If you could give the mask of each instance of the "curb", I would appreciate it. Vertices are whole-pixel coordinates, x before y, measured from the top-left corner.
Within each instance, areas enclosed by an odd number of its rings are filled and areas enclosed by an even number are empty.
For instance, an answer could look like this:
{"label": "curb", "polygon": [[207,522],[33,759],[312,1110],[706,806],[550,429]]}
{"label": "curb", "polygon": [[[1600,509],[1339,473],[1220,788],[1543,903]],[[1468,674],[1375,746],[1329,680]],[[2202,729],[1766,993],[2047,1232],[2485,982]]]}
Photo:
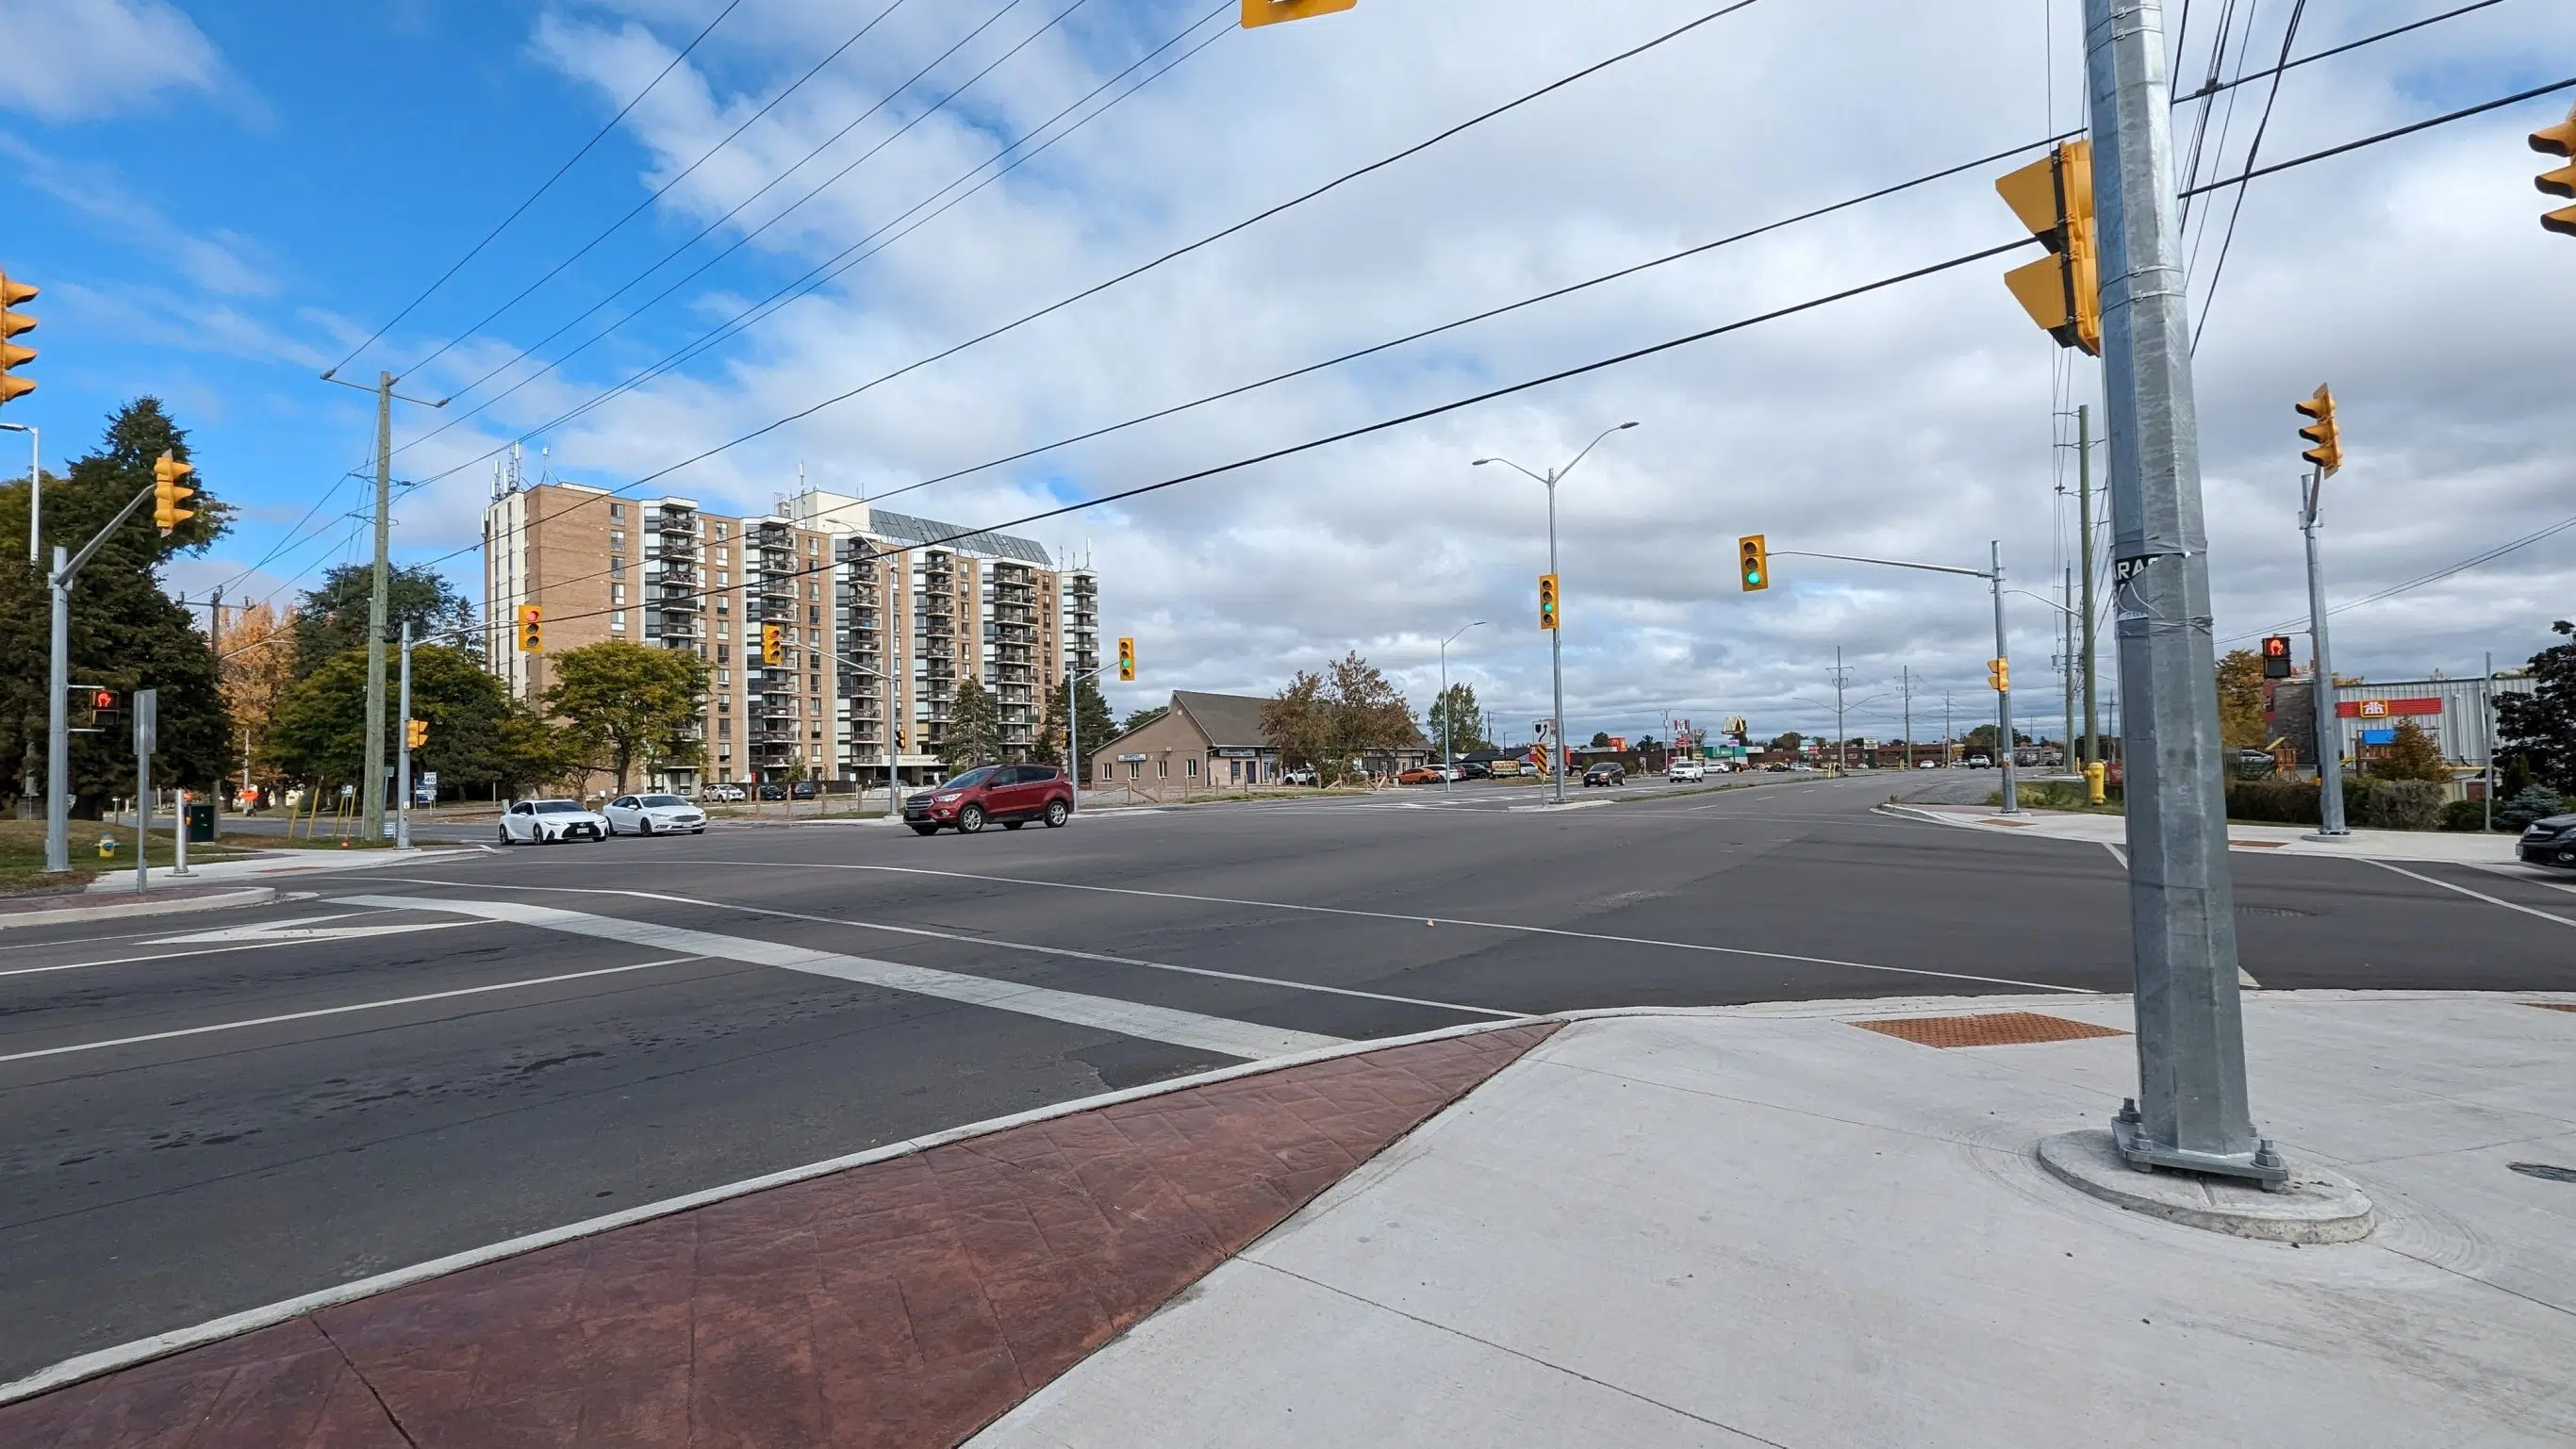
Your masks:
{"label": "curb", "polygon": [[852,1154],[790,1168],[468,1250],[72,1358],[0,1386],[1,1406],[126,1368],[304,1316],[315,1311],[525,1253],[742,1196],[1040,1122],[1141,1099],[1375,1051],[1553,1021],[1555,1015],[1511,1018],[1320,1048],[1102,1094],[952,1128]]}
{"label": "curb", "polygon": [[267,904],[278,898],[276,887],[259,886],[230,889],[202,895],[133,900],[115,903],[18,912],[0,913],[0,929],[88,922]]}

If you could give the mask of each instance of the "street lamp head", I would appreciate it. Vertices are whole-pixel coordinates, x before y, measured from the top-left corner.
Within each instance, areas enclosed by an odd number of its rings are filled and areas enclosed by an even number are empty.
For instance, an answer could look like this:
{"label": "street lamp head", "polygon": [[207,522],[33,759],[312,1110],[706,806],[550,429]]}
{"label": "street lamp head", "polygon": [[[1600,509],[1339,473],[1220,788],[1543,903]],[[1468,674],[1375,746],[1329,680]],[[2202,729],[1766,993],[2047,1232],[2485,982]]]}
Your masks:
{"label": "street lamp head", "polygon": [[1479,458],[1472,461],[1471,466],[1483,466],[1499,460],[1492,458]]}
{"label": "street lamp head", "polygon": [[1620,424],[1617,430],[1624,430],[1633,429],[1640,425],[1634,420]]}

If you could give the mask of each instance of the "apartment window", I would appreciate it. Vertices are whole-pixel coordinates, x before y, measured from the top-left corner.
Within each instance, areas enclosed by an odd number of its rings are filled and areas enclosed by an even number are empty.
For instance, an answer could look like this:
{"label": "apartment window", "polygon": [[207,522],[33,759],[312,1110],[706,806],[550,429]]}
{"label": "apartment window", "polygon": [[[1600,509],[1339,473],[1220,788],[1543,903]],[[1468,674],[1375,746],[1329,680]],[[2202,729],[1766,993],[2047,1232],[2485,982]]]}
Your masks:
{"label": "apartment window", "polygon": [[717,614],[726,614],[730,612],[730,596],[717,596],[715,606]]}
{"label": "apartment window", "polygon": [[719,588],[729,587],[730,581],[729,571],[720,569],[716,573],[716,583]]}
{"label": "apartment window", "polygon": [[729,662],[729,644],[719,643],[716,647],[716,662],[721,665]]}
{"label": "apartment window", "polygon": [[[732,720],[728,718],[718,718],[717,723],[717,735],[720,740],[729,740],[732,735]],[[730,754],[729,749],[724,753]]]}
{"label": "apartment window", "polygon": [[609,505],[609,517],[612,522],[624,521],[625,516],[625,509],[624,504],[612,501]]}
{"label": "apartment window", "polygon": [[818,556],[820,551],[820,543],[818,538],[810,536],[806,540],[806,552],[809,557]]}
{"label": "apartment window", "polygon": [[611,631],[620,632],[626,630],[626,618],[624,610],[620,609],[611,611],[610,622]]}
{"label": "apartment window", "polygon": [[[714,523],[713,537],[719,540],[726,539],[729,535],[729,526],[722,522]],[[718,549],[720,559],[723,551]]]}
{"label": "apartment window", "polygon": [[810,581],[807,586],[807,596],[810,601],[819,599],[819,584]]}
{"label": "apartment window", "polygon": [[819,673],[809,674],[809,690],[819,692],[821,688],[821,677]]}
{"label": "apartment window", "polygon": [[623,604],[627,602],[627,586],[622,583],[613,583],[611,587],[611,604]]}
{"label": "apartment window", "polygon": [[821,625],[821,611],[818,605],[809,605],[808,615],[809,619],[809,624],[817,626]]}
{"label": "apartment window", "polygon": [[729,712],[732,708],[729,695],[720,695],[716,697],[715,707],[720,712]]}
{"label": "apartment window", "polygon": [[610,533],[610,548],[614,551],[623,551],[626,546],[626,535],[622,530],[612,529]]}
{"label": "apartment window", "polygon": [[716,682],[720,685],[729,686],[731,682],[729,669],[718,669],[716,673]]}

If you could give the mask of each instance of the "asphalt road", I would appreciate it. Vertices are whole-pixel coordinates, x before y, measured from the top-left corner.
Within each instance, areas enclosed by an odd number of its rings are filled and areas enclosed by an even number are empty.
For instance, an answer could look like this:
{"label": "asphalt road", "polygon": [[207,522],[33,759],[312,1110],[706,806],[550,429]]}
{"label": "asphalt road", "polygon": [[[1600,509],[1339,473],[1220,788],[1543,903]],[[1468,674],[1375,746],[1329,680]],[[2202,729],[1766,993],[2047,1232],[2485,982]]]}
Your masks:
{"label": "asphalt road", "polygon": [[[1881,775],[1706,792],[1593,792],[1580,809],[1544,810],[1542,793],[1502,787],[1086,815],[1068,827],[922,839],[886,826],[719,827],[704,836],[516,849],[302,879],[310,898],[189,919],[0,934],[0,1380],[79,1353],[559,1224],[984,1118],[1306,1046],[1564,1008],[1975,992],[2124,991],[2129,975],[2123,870],[2101,847],[1970,832],[1870,813],[1891,790],[1931,784]],[[2469,869],[2235,855],[2245,965],[2264,987],[2576,989],[2576,900],[2551,884]]]}

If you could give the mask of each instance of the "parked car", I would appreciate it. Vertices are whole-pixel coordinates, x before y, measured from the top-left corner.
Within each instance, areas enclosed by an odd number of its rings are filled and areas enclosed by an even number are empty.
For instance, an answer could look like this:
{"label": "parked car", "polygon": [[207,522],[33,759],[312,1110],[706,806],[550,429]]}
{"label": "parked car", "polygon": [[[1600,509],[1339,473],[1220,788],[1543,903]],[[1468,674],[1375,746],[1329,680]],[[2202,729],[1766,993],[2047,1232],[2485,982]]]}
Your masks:
{"label": "parked car", "polygon": [[789,788],[789,798],[796,800],[811,800],[819,798],[820,788],[818,781],[795,781]]}
{"label": "parked car", "polygon": [[1000,822],[1005,829],[1016,830],[1034,818],[1050,828],[1062,827],[1072,812],[1073,793],[1070,781],[1061,768],[1039,765],[992,765],[971,769],[932,789],[908,797],[903,805],[903,818],[914,832],[927,837],[948,826],[969,834],[980,832],[988,822]]}
{"label": "parked car", "polygon": [[1930,760],[1925,760],[1918,763],[1917,769],[1934,769],[1941,768],[1941,762]]}
{"label": "parked car", "polygon": [[1804,761],[1793,762],[1790,768],[1792,772],[1807,773],[1813,773],[1818,772],[1818,767],[1811,763]]}
{"label": "parked car", "polygon": [[1299,766],[1287,770],[1282,778],[1284,783],[1293,786],[1315,787],[1320,785],[1320,776],[1313,766]]}
{"label": "parked car", "polygon": [[746,797],[746,793],[740,785],[718,782],[709,784],[700,790],[699,797],[703,801],[724,802],[742,802]]}
{"label": "parked car", "polygon": [[1967,757],[1964,763],[1970,769],[1993,768],[1993,761],[1989,756],[1982,754],[1974,754]]}
{"label": "parked car", "polygon": [[1785,773],[1790,772],[1790,766],[1783,762],[1776,762],[1764,768],[1767,773]]}
{"label": "parked car", "polygon": [[585,808],[579,801],[567,799],[517,801],[499,817],[498,842],[505,846],[520,843],[555,843],[570,840],[604,841],[609,830],[606,818]]}
{"label": "parked car", "polygon": [[2562,814],[2537,820],[2527,827],[2517,841],[2517,857],[2524,862],[2536,865],[2576,868],[2576,814]]}
{"label": "parked car", "polygon": [[1605,761],[1587,768],[1581,782],[1584,787],[1611,787],[1625,784],[1626,773],[1623,766],[1614,761]]}
{"label": "parked car", "polygon": [[1705,781],[1709,768],[1699,760],[1677,759],[1670,763],[1666,772],[1668,781],[1679,783]]}
{"label": "parked car", "polygon": [[1447,777],[1438,765],[1424,765],[1401,771],[1394,777],[1397,784],[1414,785],[1440,782]]}
{"label": "parked car", "polygon": [[777,782],[769,782],[757,785],[757,799],[761,801],[782,801],[788,799],[788,785]]}
{"label": "parked car", "polygon": [[610,835],[630,833],[646,836],[671,833],[704,833],[707,818],[702,810],[674,793],[625,794],[612,800],[601,811]]}
{"label": "parked car", "polygon": [[1471,780],[1490,778],[1493,773],[1492,767],[1484,762],[1464,762],[1459,767],[1459,778]]}

